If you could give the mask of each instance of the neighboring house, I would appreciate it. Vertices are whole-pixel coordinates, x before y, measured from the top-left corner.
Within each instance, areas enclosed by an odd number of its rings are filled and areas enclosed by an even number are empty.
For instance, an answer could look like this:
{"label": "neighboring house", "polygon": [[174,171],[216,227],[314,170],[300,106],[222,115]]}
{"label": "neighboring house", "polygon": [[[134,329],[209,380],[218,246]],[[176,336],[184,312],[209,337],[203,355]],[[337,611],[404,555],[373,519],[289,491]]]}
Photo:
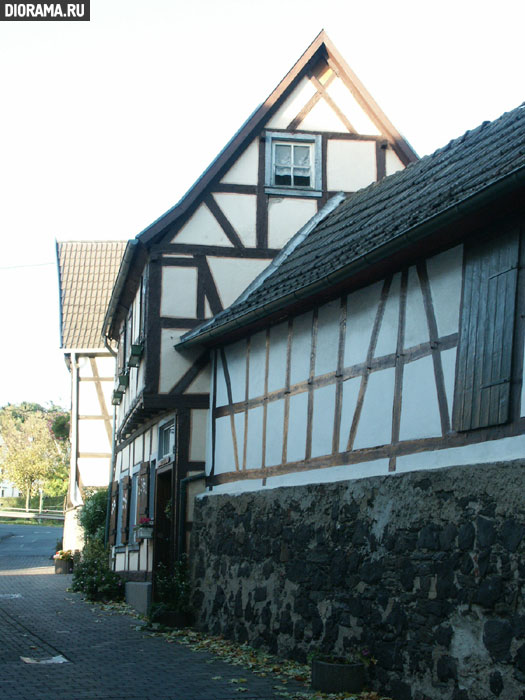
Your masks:
{"label": "neighboring house", "polygon": [[[116,431],[113,491],[110,533],[115,569],[131,580],[148,581],[157,562],[169,563],[173,557],[185,551],[191,526],[193,495],[204,488],[205,438],[209,399],[209,369],[206,353],[178,353],[173,349],[183,334],[231,304],[267,265],[295,232],[321,211],[336,191],[353,192],[417,160],[413,151],[392,125],[322,31],[262,106],[258,108],[180,202],[129,243],[104,322],[105,337],[119,345]],[[133,527],[139,518],[154,517],[154,539],[135,541]]]}
{"label": "neighboring house", "polygon": [[525,386],[523,382],[525,315],[525,105],[484,124],[404,170],[348,197],[296,236],[242,297],[208,322],[184,335],[179,351],[212,348],[211,429],[205,477],[210,496],[197,499],[194,526],[196,599],[200,624],[245,641],[269,644],[278,652],[303,657],[314,647],[340,654],[357,645],[368,646],[378,659],[375,681],[395,698],[515,698],[523,696],[525,645],[525,605],[522,592],[525,521]]}
{"label": "neighboring house", "polygon": [[109,481],[112,446],[113,412],[111,401],[115,370],[115,356],[102,340],[101,330],[105,312],[126,244],[120,241],[56,242],[60,300],[61,348],[71,376],[71,454],[70,479],[67,495],[63,543],[64,549],[82,549],[83,539],[76,516],[77,510],[83,503],[83,496],[85,488],[106,487]]}

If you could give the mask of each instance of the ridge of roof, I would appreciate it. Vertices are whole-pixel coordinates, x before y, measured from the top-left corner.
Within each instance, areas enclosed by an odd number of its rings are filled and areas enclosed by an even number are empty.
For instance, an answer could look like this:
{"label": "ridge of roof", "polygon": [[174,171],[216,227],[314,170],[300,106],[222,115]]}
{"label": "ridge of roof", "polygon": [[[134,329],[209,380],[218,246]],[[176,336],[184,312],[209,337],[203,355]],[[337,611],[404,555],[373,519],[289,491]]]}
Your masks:
{"label": "ridge of roof", "polygon": [[230,330],[250,324],[250,315],[260,311],[259,318],[272,313],[308,294],[306,290],[330,285],[351,266],[366,265],[385,256],[385,251],[412,241],[418,230],[434,225],[445,215],[458,216],[457,208],[516,176],[525,179],[525,102],[491,122],[486,121],[402,170],[347,197],[329,215],[319,222],[270,275],[249,294],[238,299],[231,306],[183,336],[180,343],[181,347],[212,338],[219,338]]}

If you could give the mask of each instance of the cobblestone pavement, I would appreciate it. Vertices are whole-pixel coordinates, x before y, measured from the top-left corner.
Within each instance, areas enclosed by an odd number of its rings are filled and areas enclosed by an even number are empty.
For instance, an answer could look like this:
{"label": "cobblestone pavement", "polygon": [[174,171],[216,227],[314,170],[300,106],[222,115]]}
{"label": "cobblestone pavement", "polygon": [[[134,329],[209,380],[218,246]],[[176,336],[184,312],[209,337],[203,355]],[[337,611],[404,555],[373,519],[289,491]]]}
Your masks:
{"label": "cobblestone pavement", "polygon": [[[118,700],[266,700],[278,698],[273,687],[278,681],[271,678],[260,678],[241,668],[227,664],[210,654],[192,651],[182,645],[166,643],[164,639],[148,637],[136,629],[137,620],[131,616],[106,612],[84,601],[79,594],[68,592],[72,576],[55,574],[49,558],[40,557],[0,557],[0,700],[80,700],[95,699]],[[247,679],[246,692],[239,692],[231,681],[240,677]],[[22,658],[38,663],[29,663]]]}

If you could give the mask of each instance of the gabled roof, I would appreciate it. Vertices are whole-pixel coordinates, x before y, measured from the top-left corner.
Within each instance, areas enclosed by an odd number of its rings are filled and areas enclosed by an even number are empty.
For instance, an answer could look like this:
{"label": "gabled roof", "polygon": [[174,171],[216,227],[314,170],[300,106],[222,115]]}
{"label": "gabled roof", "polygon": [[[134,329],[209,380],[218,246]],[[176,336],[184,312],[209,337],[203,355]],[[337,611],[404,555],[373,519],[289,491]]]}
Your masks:
{"label": "gabled roof", "polygon": [[367,90],[339,53],[323,29],[291,69],[263,103],[253,113],[177,204],[162,215],[138,235],[128,249],[111,297],[104,323],[104,334],[108,337],[115,337],[119,314],[126,305],[122,300],[126,296],[133,298],[128,288],[132,286],[131,278],[138,280],[140,276],[139,269],[145,260],[144,251],[160,239],[184,216],[189,215],[214,180],[219,180],[241,154],[307,72],[310,66],[314,66],[321,58],[325,59],[351,92],[358,103],[367,113],[380,132],[384,135],[401,161],[404,165],[416,161],[418,156],[385,115]]}
{"label": "gabled roof", "polygon": [[315,64],[321,57],[325,57],[350,90],[356,100],[369,114],[370,118],[389,141],[399,158],[405,165],[416,160],[417,156],[410,145],[400,134],[383,112],[367,90],[339,53],[323,29],[300,58],[263,103],[252,114],[210,165],[175,206],[169,210],[136,237],[144,244],[148,244],[180,217],[185,214],[215,177],[228,169],[240,152],[253,138],[269,117],[278,107],[282,97],[292,89],[310,65]]}
{"label": "gabled roof", "polygon": [[124,241],[69,241],[56,243],[56,247],[59,283],[61,323],[61,349],[95,349],[104,347],[101,333],[104,316],[126,245]]}
{"label": "gabled roof", "polygon": [[441,149],[383,180],[349,196],[305,235],[301,232],[283,249],[270,274],[263,273],[252,283],[249,294],[244,294],[228,308],[213,318],[183,336],[182,345],[213,340],[297,302],[297,298],[307,298],[329,288],[411,244],[437,231],[439,227],[458,219],[487,199],[525,184],[525,104],[491,122],[486,122]]}

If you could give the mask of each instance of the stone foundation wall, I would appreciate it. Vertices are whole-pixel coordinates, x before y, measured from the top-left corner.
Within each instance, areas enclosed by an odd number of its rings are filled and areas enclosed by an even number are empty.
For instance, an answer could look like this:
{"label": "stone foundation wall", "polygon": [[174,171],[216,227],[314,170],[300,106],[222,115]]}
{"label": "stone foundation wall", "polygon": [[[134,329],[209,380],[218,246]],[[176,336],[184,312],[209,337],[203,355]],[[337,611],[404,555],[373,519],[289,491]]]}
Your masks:
{"label": "stone foundation wall", "polygon": [[399,700],[451,699],[456,700],[525,700],[525,608],[523,595],[525,580],[525,461],[469,466],[344,482],[275,489],[232,496],[206,496],[197,500],[192,537],[192,571],[195,606],[200,627],[292,658],[305,659],[310,650],[323,650],[341,654],[354,647],[368,646],[376,658],[373,686]]}

